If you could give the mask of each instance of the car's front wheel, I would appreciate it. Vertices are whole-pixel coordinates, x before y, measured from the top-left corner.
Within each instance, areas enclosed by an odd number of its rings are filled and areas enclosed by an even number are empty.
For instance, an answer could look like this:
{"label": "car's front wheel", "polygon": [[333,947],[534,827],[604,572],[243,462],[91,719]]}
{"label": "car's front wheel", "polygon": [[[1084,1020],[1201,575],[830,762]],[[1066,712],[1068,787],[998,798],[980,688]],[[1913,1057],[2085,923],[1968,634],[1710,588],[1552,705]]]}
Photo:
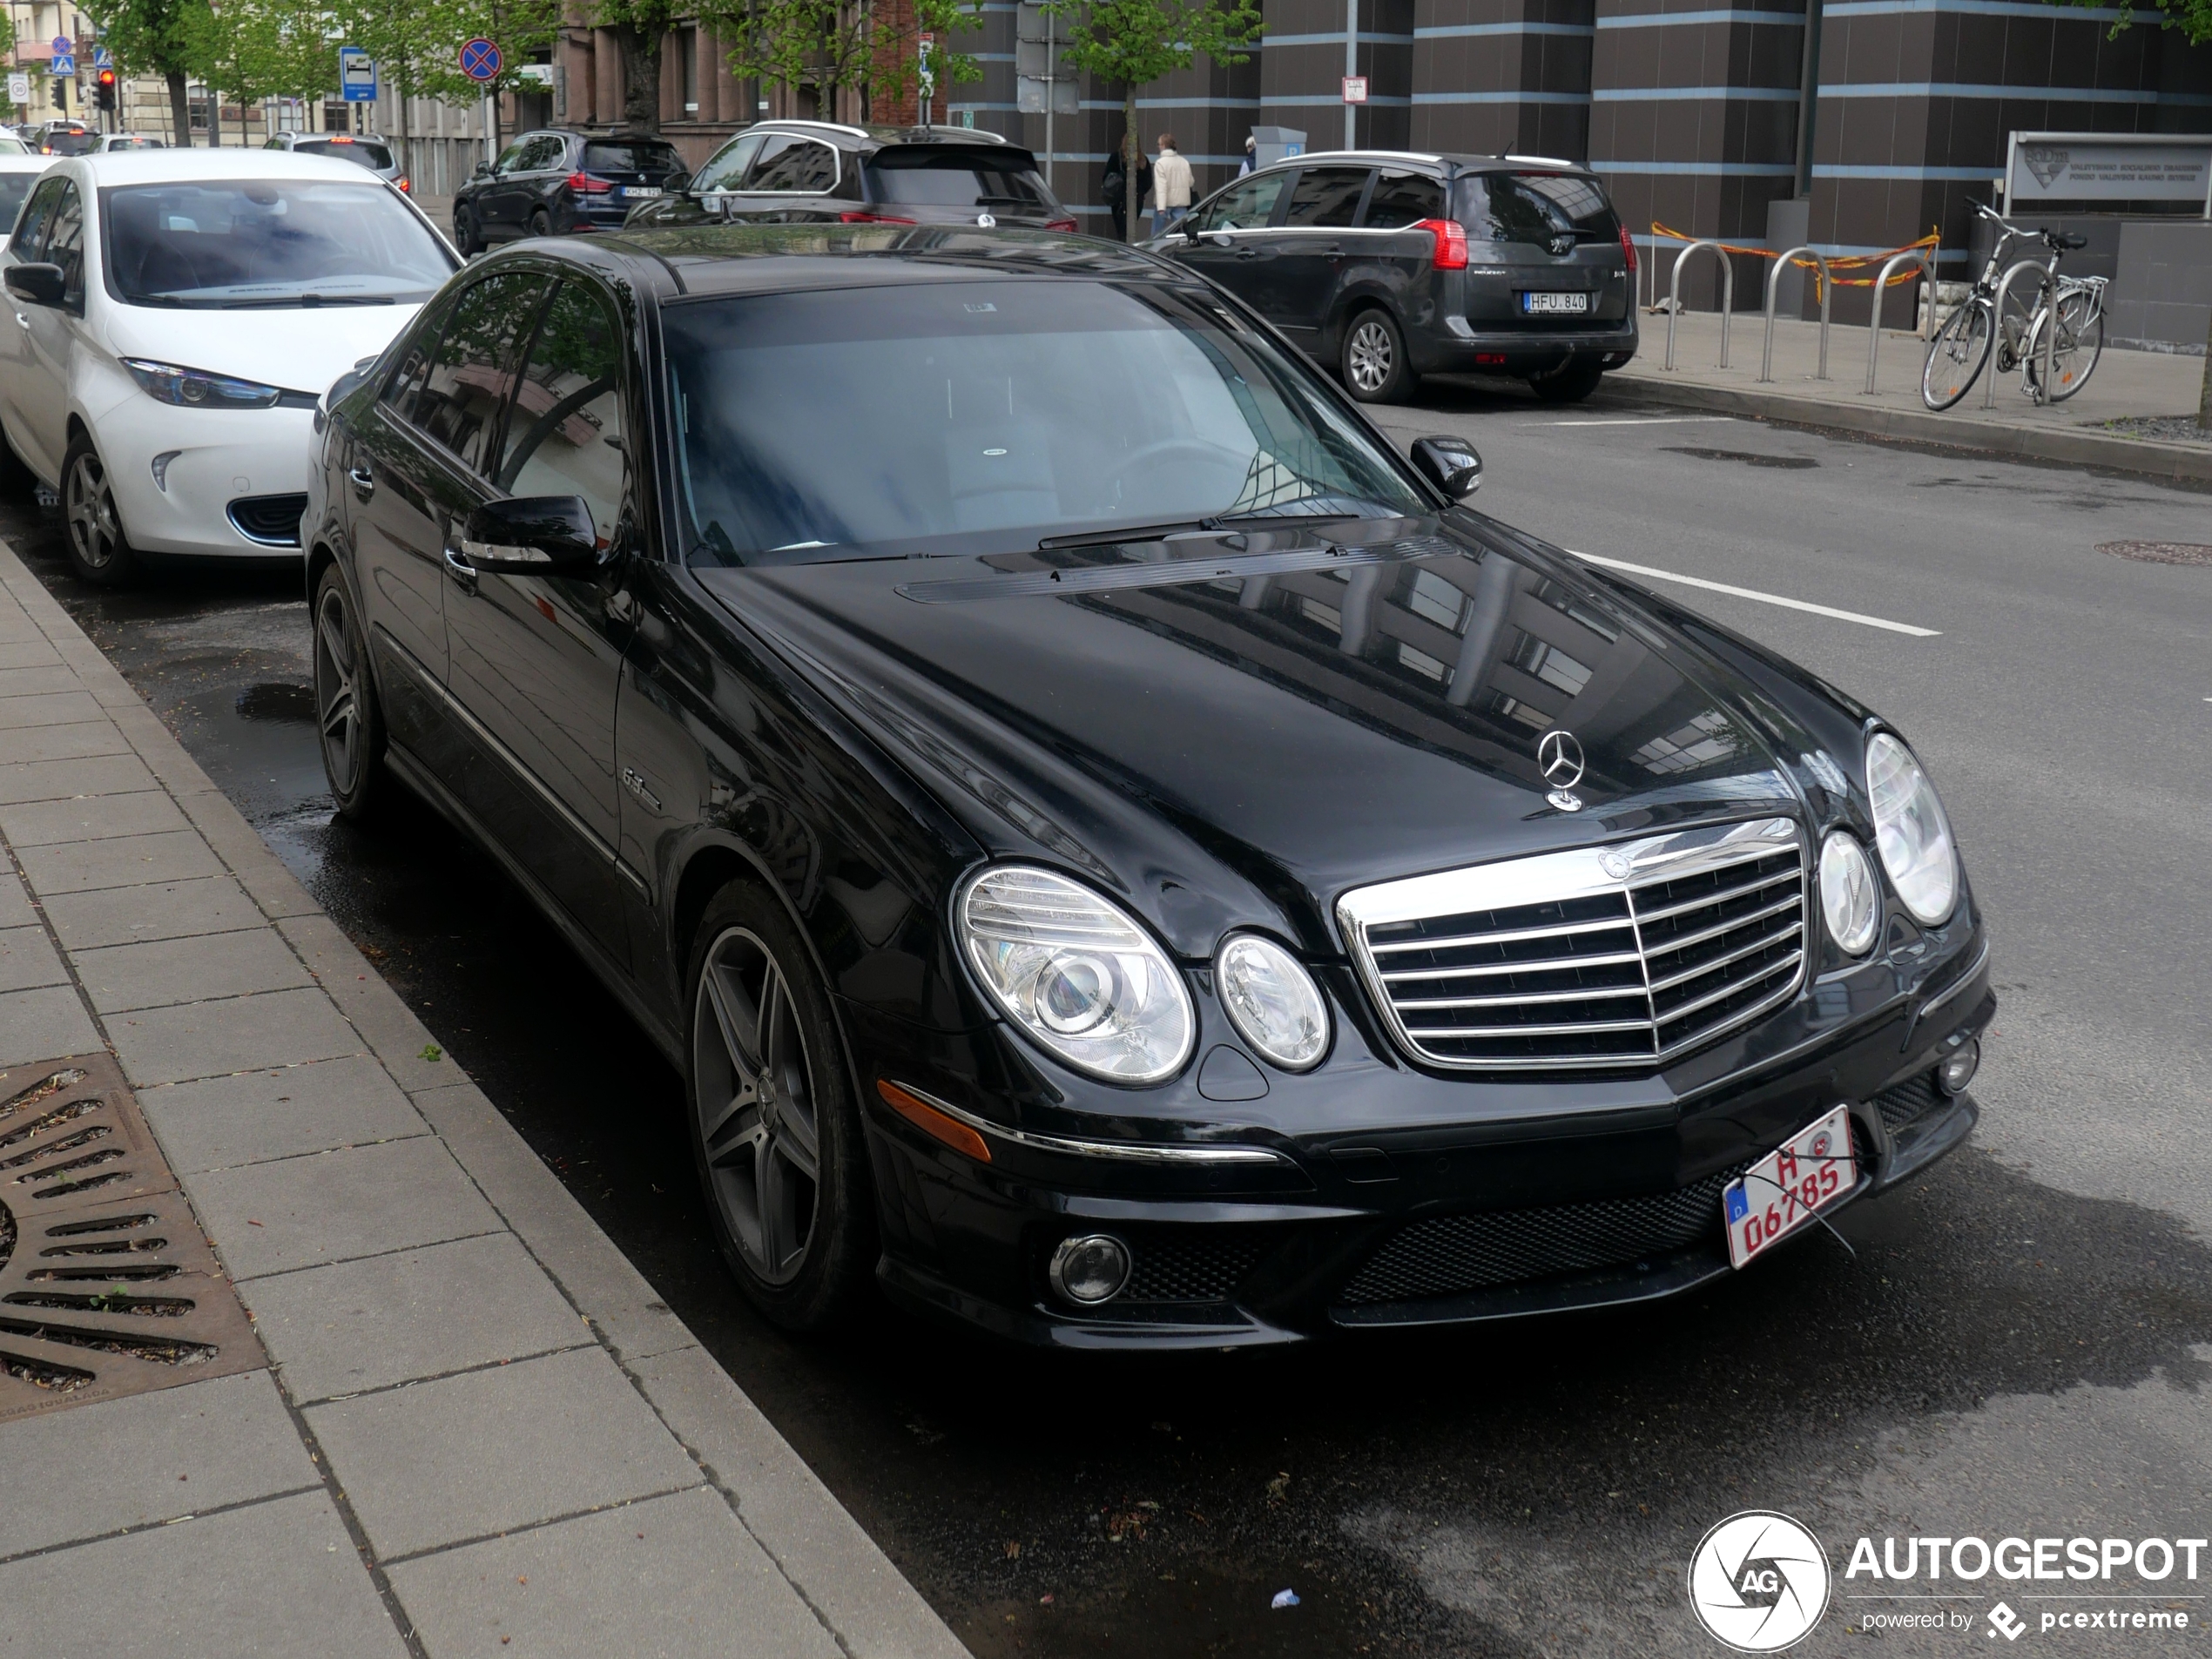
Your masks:
{"label": "car's front wheel", "polygon": [[858,1306],[867,1288],[875,1258],[875,1231],[860,1116],[830,1003],[797,929],[772,895],[752,881],[729,884],[709,904],[695,937],[688,980],[692,1009],[689,1089],[694,1151],[722,1253],[746,1296],[779,1325],[806,1331],[834,1324]]}
{"label": "car's front wheel", "polygon": [[1387,312],[1372,307],[1355,315],[1345,330],[1341,352],[1340,373],[1344,383],[1355,399],[1365,402],[1393,403],[1406,400],[1416,379],[1408,364],[1403,333]]}
{"label": "car's front wheel", "polygon": [[83,580],[103,586],[124,586],[137,579],[139,564],[125,533],[105,465],[88,435],[81,432],[71,442],[64,462],[61,495],[69,560],[74,572]]}
{"label": "car's front wheel", "polygon": [[375,690],[368,663],[365,637],[350,596],[334,563],[327,567],[317,583],[314,607],[313,676],[321,755],[339,813],[356,821],[367,816],[384,792],[384,732]]}

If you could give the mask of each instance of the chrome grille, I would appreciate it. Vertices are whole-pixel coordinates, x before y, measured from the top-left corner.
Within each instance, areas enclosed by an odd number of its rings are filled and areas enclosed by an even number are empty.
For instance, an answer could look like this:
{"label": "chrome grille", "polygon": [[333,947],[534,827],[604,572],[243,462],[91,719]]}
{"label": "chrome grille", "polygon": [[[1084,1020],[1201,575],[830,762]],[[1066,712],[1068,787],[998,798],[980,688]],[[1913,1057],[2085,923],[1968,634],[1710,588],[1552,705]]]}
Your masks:
{"label": "chrome grille", "polygon": [[1339,901],[1339,916],[1362,974],[1401,1045],[1418,1058],[1443,1067],[1488,1070],[1655,1067],[1744,1023],[1791,995],[1803,974],[1807,921],[1805,840],[1794,820],[1769,819],[1496,863],[1358,889]]}

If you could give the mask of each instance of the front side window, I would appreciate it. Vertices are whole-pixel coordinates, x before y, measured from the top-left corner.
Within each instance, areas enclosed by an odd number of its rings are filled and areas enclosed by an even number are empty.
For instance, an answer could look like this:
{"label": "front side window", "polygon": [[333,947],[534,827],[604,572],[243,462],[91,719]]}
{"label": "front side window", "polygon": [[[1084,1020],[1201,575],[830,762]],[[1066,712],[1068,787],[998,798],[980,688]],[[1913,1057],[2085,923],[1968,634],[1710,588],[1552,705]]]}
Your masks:
{"label": "front side window", "polygon": [[1195,215],[1199,231],[1258,230],[1269,225],[1291,175],[1286,171],[1251,175],[1222,192]]}
{"label": "front side window", "polygon": [[1441,183],[1426,174],[1384,171],[1378,177],[1363,219],[1368,228],[1399,229],[1444,216],[1444,193]]}
{"label": "front side window", "polygon": [[37,262],[39,246],[60,199],[65,181],[57,179],[39,180],[16,224],[8,248],[12,256],[21,262]]}
{"label": "front side window", "polygon": [[1285,227],[1342,228],[1352,226],[1371,173],[1367,168],[1320,166],[1305,168],[1300,174],[1285,216]]}
{"label": "front side window", "polygon": [[1013,280],[689,300],[664,308],[664,351],[677,426],[684,545],[692,556],[737,564],[1034,549],[1040,539],[1174,523],[1245,518],[1422,515],[1431,510],[1386,452],[1338,408],[1312,374],[1192,294],[1093,281]]}
{"label": "front side window", "polygon": [[534,321],[547,280],[530,273],[501,273],[483,279],[462,293],[430,358],[426,383],[413,404],[413,424],[473,471],[482,463],[493,421],[513,392],[516,360]]}
{"label": "front side window", "polygon": [[45,261],[60,266],[64,277],[64,304],[80,308],[84,302],[83,200],[76,184],[64,182],[42,256]]}
{"label": "front side window", "polygon": [[625,435],[619,388],[623,335],[605,300],[581,282],[563,281],[545,312],[504,421],[504,436],[496,484],[516,496],[577,496],[588,502],[602,546],[611,544],[620,516],[626,475]]}
{"label": "front side window", "polygon": [[746,172],[761,148],[765,135],[751,132],[732,141],[711,157],[695,179],[693,187],[697,191],[732,191],[739,187]]}
{"label": "front side window", "polygon": [[780,134],[770,137],[745,185],[748,190],[759,192],[824,193],[834,187],[840,176],[837,152],[826,145],[792,135]]}
{"label": "front side window", "polygon": [[111,188],[103,192],[106,278],[111,295],[125,304],[185,308],[236,309],[421,302],[446,280],[456,263],[428,226],[381,184],[287,180],[190,180]]}
{"label": "front side window", "polygon": [[496,159],[493,170],[496,174],[503,176],[521,170],[523,158],[529,147],[528,141],[517,141],[502,152]]}

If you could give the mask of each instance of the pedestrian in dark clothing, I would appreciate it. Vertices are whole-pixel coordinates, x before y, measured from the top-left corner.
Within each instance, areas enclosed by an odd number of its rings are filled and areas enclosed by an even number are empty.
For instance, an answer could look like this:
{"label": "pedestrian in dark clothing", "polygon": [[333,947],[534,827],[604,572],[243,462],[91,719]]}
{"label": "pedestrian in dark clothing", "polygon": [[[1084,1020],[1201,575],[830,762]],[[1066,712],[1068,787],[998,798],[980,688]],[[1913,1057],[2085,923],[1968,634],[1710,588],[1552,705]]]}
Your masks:
{"label": "pedestrian in dark clothing", "polygon": [[1102,185],[1102,197],[1114,217],[1118,240],[1128,241],[1129,213],[1133,204],[1140,206],[1152,183],[1152,166],[1140,155],[1140,167],[1134,192],[1129,191],[1123,146],[1117,142],[1107,162]]}

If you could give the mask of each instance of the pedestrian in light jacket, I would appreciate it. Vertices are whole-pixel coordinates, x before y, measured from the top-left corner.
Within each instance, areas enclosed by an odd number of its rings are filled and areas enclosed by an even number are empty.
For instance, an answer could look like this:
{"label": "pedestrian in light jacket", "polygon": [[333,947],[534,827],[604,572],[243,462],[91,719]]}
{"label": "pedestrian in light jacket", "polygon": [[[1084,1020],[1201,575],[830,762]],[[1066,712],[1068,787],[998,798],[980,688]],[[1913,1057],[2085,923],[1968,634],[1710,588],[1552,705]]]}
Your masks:
{"label": "pedestrian in light jacket", "polygon": [[1159,158],[1152,169],[1155,207],[1152,231],[1154,237],[1163,236],[1186,216],[1192,201],[1193,172],[1188,161],[1179,154],[1172,134],[1162,133],[1157,141]]}

